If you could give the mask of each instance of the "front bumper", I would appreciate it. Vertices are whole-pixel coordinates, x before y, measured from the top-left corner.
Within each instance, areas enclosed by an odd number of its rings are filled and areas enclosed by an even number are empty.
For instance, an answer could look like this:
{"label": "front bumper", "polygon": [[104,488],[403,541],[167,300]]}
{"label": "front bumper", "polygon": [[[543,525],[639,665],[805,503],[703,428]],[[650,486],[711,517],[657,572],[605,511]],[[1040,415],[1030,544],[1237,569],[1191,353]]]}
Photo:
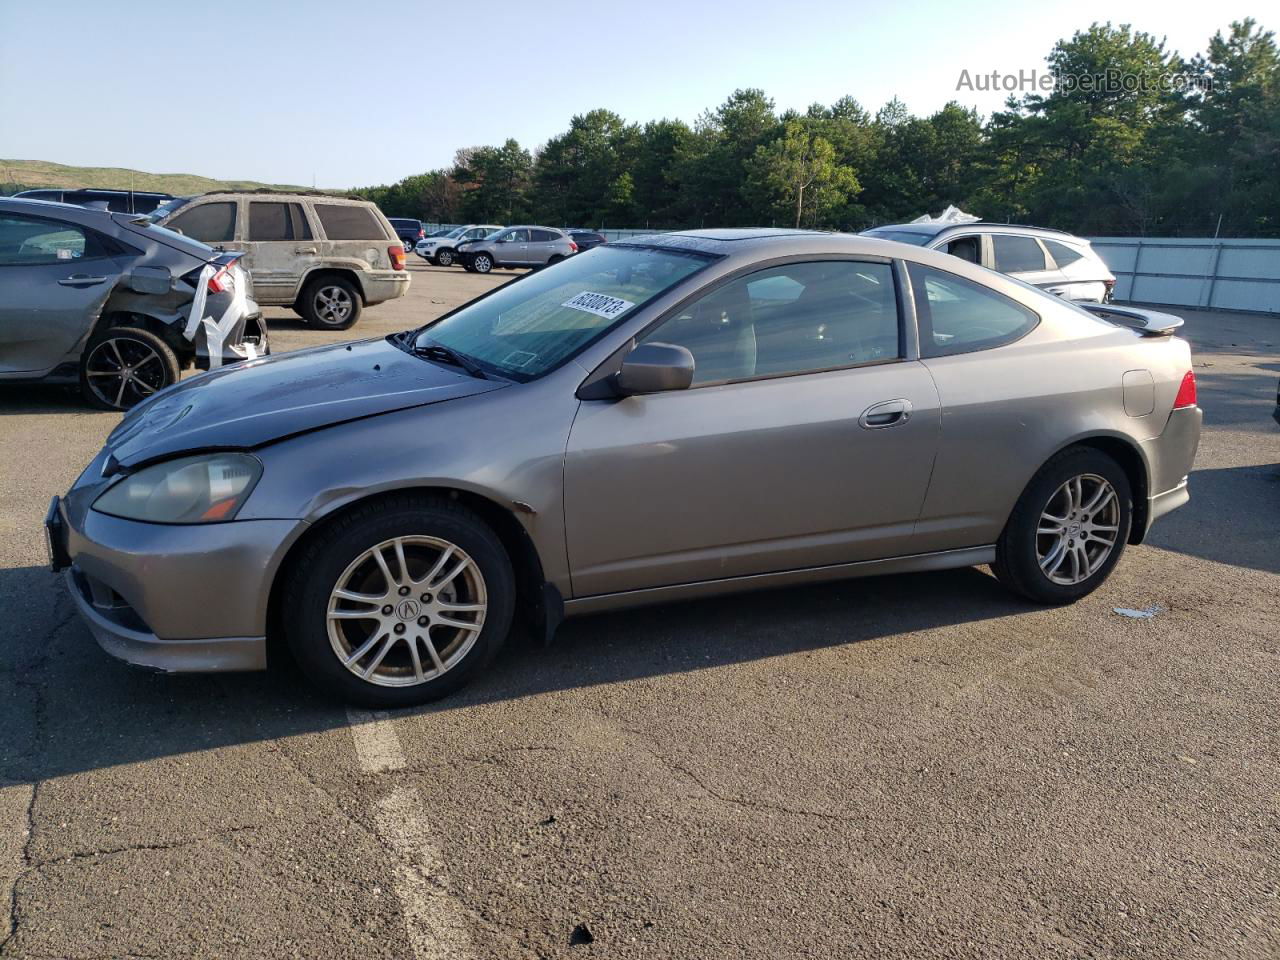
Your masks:
{"label": "front bumper", "polygon": [[131,610],[118,602],[113,592],[87,577],[74,566],[64,572],[65,581],[78,611],[98,643],[110,655],[133,665],[166,672],[207,672],[264,670],[267,666],[265,637],[232,637],[197,640],[165,641],[137,624]]}
{"label": "front bumper", "polygon": [[166,525],[135,522],[98,513],[78,502],[74,489],[68,500],[55,501],[45,522],[54,569],[64,567],[67,584],[78,610],[101,646],[112,655],[141,666],[168,671],[256,670],[265,668],[267,604],[271,582],[287,549],[307,525],[296,520],[252,520],[202,525]]}

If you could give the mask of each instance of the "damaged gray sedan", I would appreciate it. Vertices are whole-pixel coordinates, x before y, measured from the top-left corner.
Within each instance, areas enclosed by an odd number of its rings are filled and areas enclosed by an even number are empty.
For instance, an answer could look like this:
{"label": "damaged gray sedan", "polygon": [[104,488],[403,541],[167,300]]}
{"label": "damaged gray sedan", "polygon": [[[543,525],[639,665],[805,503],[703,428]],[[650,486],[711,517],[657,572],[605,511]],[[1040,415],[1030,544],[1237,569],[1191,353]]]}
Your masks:
{"label": "damaged gray sedan", "polygon": [[46,520],[51,556],[98,641],[115,656],[159,670],[261,669],[274,635],[316,683],[350,701],[395,707],[437,698],[482,672],[521,612],[547,637],[563,618],[603,610],[821,580],[988,564],[1008,588],[1038,603],[1067,604],[1095,590],[1159,517],[1184,503],[1201,423],[1188,344],[1174,335],[1178,317],[1108,305],[1099,316],[1021,283],[942,253],[876,239],[795,231],[741,230],[658,235],[600,247],[509,283],[421,328],[379,339],[310,349],[192,378],[133,409]]}
{"label": "damaged gray sedan", "polygon": [[239,264],[240,253],[217,253],[206,245],[150,224],[145,218],[37,200],[0,199],[0,382],[31,381],[78,384],[87,402],[105,409],[127,409],[177,381],[184,366],[208,367],[264,355],[268,350],[266,326],[252,296],[250,275]]}

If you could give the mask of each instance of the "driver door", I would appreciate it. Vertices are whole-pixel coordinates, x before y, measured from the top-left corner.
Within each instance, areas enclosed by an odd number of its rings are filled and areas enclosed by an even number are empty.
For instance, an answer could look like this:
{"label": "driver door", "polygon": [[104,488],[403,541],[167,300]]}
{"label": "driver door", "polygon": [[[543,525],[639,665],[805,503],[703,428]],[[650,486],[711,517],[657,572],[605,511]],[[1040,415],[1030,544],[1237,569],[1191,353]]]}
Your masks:
{"label": "driver door", "polygon": [[690,389],[621,399],[583,401],[569,437],[565,462],[566,531],[574,597],[851,562],[911,553],[913,529],[926,494],[939,435],[939,404],[931,376],[919,361],[906,359],[892,266],[887,262],[834,260],[790,264],[763,270],[723,283],[641,339],[687,346],[696,361]]}

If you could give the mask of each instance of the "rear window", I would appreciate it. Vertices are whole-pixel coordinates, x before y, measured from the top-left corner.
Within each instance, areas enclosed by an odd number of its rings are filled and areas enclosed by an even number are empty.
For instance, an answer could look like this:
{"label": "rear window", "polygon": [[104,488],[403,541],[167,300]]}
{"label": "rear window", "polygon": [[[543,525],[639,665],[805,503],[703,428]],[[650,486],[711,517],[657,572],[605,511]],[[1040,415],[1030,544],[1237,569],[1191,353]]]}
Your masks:
{"label": "rear window", "polygon": [[316,203],[314,207],[325,235],[328,240],[383,240],[388,239],[382,225],[372,208],[366,206],[337,204]]}
{"label": "rear window", "polygon": [[1046,264],[1044,254],[1036,239],[1028,236],[994,235],[992,239],[994,251],[995,269],[1003,273],[1013,273],[1046,270]]}
{"label": "rear window", "polygon": [[207,244],[230,242],[234,239],[236,216],[236,203],[232,201],[220,201],[196,205],[186,209],[175,216],[164,226]]}

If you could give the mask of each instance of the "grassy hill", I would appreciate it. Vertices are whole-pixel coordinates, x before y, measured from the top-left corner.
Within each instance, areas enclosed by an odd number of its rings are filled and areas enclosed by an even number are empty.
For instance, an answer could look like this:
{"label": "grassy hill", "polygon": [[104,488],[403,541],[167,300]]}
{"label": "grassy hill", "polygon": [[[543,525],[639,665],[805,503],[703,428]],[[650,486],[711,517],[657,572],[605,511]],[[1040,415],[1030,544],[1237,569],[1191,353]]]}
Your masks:
{"label": "grassy hill", "polygon": [[44,161],[0,159],[0,195],[35,188],[76,188],[91,187],[165,192],[175,195],[188,195],[223,189],[259,189],[302,190],[311,188],[294,185],[270,184],[245,180],[220,180],[189,174],[156,174],[122,168],[70,166]]}

